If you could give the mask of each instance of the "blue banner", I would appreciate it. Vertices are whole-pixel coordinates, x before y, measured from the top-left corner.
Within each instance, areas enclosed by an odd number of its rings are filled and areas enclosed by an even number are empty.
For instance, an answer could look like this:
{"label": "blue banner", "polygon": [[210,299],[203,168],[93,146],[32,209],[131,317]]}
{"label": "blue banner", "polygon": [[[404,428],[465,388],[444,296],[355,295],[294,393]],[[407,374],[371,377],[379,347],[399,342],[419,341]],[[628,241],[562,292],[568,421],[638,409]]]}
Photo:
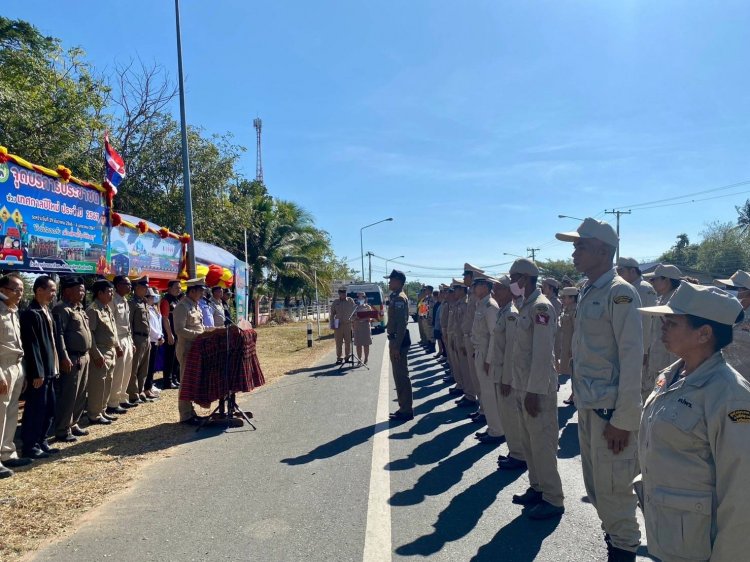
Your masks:
{"label": "blue banner", "polygon": [[238,323],[242,319],[248,320],[248,297],[247,276],[248,270],[246,262],[235,260],[234,275],[235,303]]}
{"label": "blue banner", "polygon": [[85,274],[109,274],[108,237],[109,220],[105,194],[97,190],[66,182],[26,168],[9,161],[0,165],[0,269],[15,269],[42,272],[73,272]]}

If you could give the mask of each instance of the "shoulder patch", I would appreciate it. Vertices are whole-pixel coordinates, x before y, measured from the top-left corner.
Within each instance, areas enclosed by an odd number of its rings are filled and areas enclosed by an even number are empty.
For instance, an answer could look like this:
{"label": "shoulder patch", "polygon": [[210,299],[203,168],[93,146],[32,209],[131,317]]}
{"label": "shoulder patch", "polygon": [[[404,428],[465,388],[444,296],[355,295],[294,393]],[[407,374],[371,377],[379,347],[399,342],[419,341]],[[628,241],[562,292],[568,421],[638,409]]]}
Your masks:
{"label": "shoulder patch", "polygon": [[739,410],[734,410],[728,413],[728,416],[733,423],[739,423],[750,424],[750,410],[744,409],[737,409]]}
{"label": "shoulder patch", "polygon": [[621,295],[614,297],[613,302],[616,304],[630,304],[628,303],[634,302],[633,301],[632,297],[625,295]]}
{"label": "shoulder patch", "polygon": [[549,325],[550,321],[550,315],[542,312],[537,312],[535,315],[535,323],[539,325],[545,326]]}

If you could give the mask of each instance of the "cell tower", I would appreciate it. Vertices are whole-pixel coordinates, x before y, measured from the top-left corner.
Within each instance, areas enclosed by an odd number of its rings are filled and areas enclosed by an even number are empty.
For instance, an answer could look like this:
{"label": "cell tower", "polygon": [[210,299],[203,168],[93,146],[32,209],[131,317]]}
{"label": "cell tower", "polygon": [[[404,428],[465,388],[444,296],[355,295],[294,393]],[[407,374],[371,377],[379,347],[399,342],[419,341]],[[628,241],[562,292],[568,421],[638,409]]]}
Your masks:
{"label": "cell tower", "polygon": [[261,119],[256,117],[253,121],[253,124],[256,130],[257,142],[256,170],[256,181],[263,183],[262,151],[261,149],[262,121]]}

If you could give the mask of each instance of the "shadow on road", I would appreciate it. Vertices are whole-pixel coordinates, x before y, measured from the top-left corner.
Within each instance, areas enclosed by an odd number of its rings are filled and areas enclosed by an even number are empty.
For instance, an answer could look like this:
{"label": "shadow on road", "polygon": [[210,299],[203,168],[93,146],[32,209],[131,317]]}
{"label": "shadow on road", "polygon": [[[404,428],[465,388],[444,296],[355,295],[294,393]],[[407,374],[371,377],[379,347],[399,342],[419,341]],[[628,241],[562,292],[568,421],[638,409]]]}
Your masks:
{"label": "shadow on road", "polygon": [[567,405],[562,407],[558,407],[558,427],[562,429],[571,418],[572,418],[576,411],[575,405]]}
{"label": "shadow on road", "polygon": [[455,426],[435,436],[431,440],[418,445],[404,458],[392,461],[386,465],[386,469],[392,471],[405,470],[413,468],[418,465],[426,465],[433,464],[447,457],[462,443],[465,438],[476,430],[476,426],[470,422],[462,425]]}
{"label": "shadow on road", "polygon": [[[485,510],[495,501],[498,494],[501,490],[519,478],[520,473],[504,473],[500,471],[495,471],[470,487],[453,497],[446,509],[441,512],[435,524],[433,533],[417,538],[413,542],[397,547],[395,553],[404,556],[429,556],[441,550],[446,543],[458,540],[465,536],[474,529]],[[505,537],[506,541],[515,541],[519,539]],[[495,561],[503,559],[496,557]],[[507,560],[516,560],[511,557]]]}
{"label": "shadow on road", "polygon": [[313,461],[330,458],[349,450],[354,447],[364,443],[373,437],[375,433],[382,431],[388,431],[390,426],[390,421],[385,421],[380,423],[362,427],[352,431],[324,444],[320,445],[306,454],[296,457],[282,459],[281,462],[290,465],[299,465],[309,463]]}
{"label": "shadow on road", "polygon": [[559,443],[558,458],[574,458],[580,454],[580,449],[578,435],[578,423],[568,423],[563,430],[559,439]]}
{"label": "shadow on road", "polygon": [[531,562],[536,559],[544,540],[555,531],[560,522],[559,518],[540,521],[534,521],[521,514],[499,531],[488,544],[482,546],[471,560],[475,562],[495,562],[499,560],[512,560],[516,562]]}

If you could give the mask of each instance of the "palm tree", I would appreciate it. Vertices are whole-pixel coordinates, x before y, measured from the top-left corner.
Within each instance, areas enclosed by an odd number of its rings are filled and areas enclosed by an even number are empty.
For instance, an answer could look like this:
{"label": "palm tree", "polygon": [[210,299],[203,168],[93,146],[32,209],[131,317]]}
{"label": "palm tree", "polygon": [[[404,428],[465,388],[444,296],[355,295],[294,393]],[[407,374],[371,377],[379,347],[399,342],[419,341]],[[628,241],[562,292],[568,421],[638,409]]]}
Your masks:
{"label": "palm tree", "polygon": [[750,234],[750,198],[741,206],[734,206],[738,214],[737,225],[743,234]]}

